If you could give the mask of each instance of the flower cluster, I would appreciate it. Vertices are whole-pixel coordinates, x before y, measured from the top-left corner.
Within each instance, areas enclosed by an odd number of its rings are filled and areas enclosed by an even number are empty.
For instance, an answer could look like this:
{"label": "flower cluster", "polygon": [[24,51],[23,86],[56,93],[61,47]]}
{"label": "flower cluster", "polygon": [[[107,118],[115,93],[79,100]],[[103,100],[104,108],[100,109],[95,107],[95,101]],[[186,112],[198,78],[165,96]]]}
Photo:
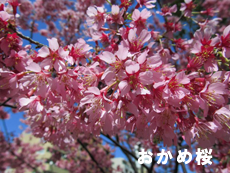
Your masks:
{"label": "flower cluster", "polygon": [[[219,140],[229,142],[230,138],[229,82],[230,44],[230,25],[226,26],[222,33],[218,33],[216,27],[213,23],[219,21],[207,18],[204,23],[191,17],[196,6],[192,0],[185,0],[181,5],[180,9],[176,5],[162,7],[159,14],[165,17],[165,23],[160,26],[151,10],[154,6],[155,1],[139,0],[130,14],[131,2],[123,0],[120,4],[115,5],[111,3],[111,13],[103,6],[94,6],[87,1],[87,10],[83,10],[87,15],[85,24],[87,28],[86,32],[90,39],[86,41],[82,38],[75,39],[74,43],[67,41],[65,47],[60,40],[64,33],[58,33],[50,20],[46,19],[51,31],[57,34],[58,38],[47,38],[49,46],[43,46],[37,51],[31,51],[31,46],[22,46],[22,39],[16,29],[15,13],[15,6],[9,2],[14,11],[6,10],[10,7],[4,5],[0,14],[1,37],[0,42],[0,94],[2,98],[13,98],[18,111],[25,111],[28,123],[34,135],[62,146],[75,141],[80,133],[98,135],[102,132],[111,135],[118,134],[122,129],[135,133],[138,138],[147,139],[151,141],[162,141],[168,146],[175,144],[180,136],[190,145],[195,139],[201,147],[208,147],[214,144]],[[72,11],[66,11],[65,5],[67,1],[47,1],[44,5],[42,0],[36,1],[33,6],[26,0],[21,2],[20,11],[24,16],[34,8],[42,11],[35,14],[44,20],[48,15],[46,10],[51,8],[49,12],[49,18],[54,20],[57,13],[69,19],[70,25],[66,31],[74,35],[76,27],[70,24],[77,19]],[[195,21],[199,29],[195,29],[194,33],[191,38],[177,38],[183,27],[180,19],[187,18]],[[178,18],[171,15],[181,10],[182,17]],[[30,11],[24,10],[24,3],[31,7]],[[155,20],[154,25],[148,24],[148,20]],[[55,9],[55,13],[51,16],[52,8]],[[86,8],[77,4],[77,8]]]}

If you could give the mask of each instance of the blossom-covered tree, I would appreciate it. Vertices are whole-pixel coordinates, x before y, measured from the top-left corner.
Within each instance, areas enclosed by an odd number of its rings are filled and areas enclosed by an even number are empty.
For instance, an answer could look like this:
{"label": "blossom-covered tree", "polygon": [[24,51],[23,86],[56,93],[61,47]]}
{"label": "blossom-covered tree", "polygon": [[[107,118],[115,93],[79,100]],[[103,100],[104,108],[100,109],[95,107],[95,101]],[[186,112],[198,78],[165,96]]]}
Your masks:
{"label": "blossom-covered tree", "polygon": [[[33,135],[51,143],[55,146],[53,159],[58,166],[73,172],[111,172],[111,151],[109,147],[101,145],[100,137],[111,145],[117,146],[124,152],[134,171],[139,172],[135,162],[139,158],[134,152],[134,145],[153,151],[153,162],[149,165],[143,164],[142,168],[149,172],[158,171],[165,169],[175,172],[179,172],[179,163],[174,160],[169,161],[167,165],[156,165],[156,157],[162,145],[169,147],[175,157],[178,157],[178,150],[186,148],[192,152],[196,147],[213,149],[213,165],[196,165],[195,159],[190,162],[189,167],[181,164],[184,173],[188,168],[197,172],[230,172],[229,152],[230,140],[229,73],[230,61],[230,35],[229,10],[230,4],[228,0],[157,0],[139,0],[135,1],[125,0],[83,0],[74,1],[68,0],[38,0],[34,1],[24,0],[1,0],[0,7],[0,111],[2,120],[9,118],[3,107],[10,107],[15,112],[24,111],[26,120],[22,120],[29,126],[29,130]],[[1,170],[11,167],[21,170],[22,164],[11,165],[12,153],[16,153],[18,149],[12,141],[6,140],[1,132],[1,155],[4,163]],[[31,169],[38,166],[36,162],[25,159],[21,159],[24,165]],[[47,39],[40,42],[33,38],[34,33],[39,33]],[[21,33],[19,29],[30,30],[30,36]],[[79,144],[82,151],[82,158],[78,153]],[[65,155],[65,159],[58,157],[56,153]],[[39,24],[43,24],[48,28],[41,28]],[[24,41],[30,41],[27,46]],[[86,164],[90,159],[91,165]],[[8,159],[7,152],[11,154]],[[87,165],[80,168],[79,165]]]}

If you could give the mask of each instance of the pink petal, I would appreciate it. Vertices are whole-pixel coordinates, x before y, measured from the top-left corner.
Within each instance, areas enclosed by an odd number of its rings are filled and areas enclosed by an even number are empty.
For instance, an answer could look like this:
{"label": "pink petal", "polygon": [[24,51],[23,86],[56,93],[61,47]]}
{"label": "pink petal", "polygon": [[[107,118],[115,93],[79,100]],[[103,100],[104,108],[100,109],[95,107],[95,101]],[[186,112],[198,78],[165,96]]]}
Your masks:
{"label": "pink petal", "polygon": [[60,60],[56,60],[54,64],[54,67],[58,74],[59,73],[64,73],[66,70],[66,66],[64,61]]}
{"label": "pink petal", "polygon": [[188,4],[189,3],[193,1],[191,0],[184,0],[184,2]]}
{"label": "pink petal", "polygon": [[129,48],[127,47],[125,47],[121,45],[119,45],[119,47],[117,48],[119,48],[117,52],[114,54],[117,55],[120,60],[125,60],[127,57],[129,52]]}
{"label": "pink petal", "polygon": [[141,56],[138,56],[137,60],[139,64],[142,64],[146,61],[147,51],[144,51],[144,52],[139,55]]}
{"label": "pink petal", "polygon": [[26,70],[36,72],[41,72],[41,67],[36,63],[33,62],[29,64],[30,65],[26,67]]}
{"label": "pink petal", "polygon": [[126,67],[125,69],[128,74],[133,74],[139,71],[140,67],[140,65],[139,64],[134,62],[134,63],[131,64],[127,66]]}
{"label": "pink petal", "polygon": [[38,55],[36,56],[40,57],[44,57],[43,58],[47,57],[50,53],[49,48],[45,46],[44,46],[39,50],[38,51]]}
{"label": "pink petal", "polygon": [[110,52],[106,51],[102,53],[99,57],[99,58],[109,64],[111,64],[115,62],[116,62],[116,58],[115,58],[114,54],[113,54]]}
{"label": "pink petal", "polygon": [[69,51],[65,51],[61,46],[58,50],[58,53],[60,57],[64,59],[69,55]]}
{"label": "pink petal", "polygon": [[207,117],[208,109],[209,109],[208,104],[206,101],[201,98],[199,100],[200,108],[203,109],[203,116],[206,117]]}
{"label": "pink petal", "polygon": [[135,116],[138,116],[138,110],[136,105],[132,103],[128,103],[127,107],[129,112],[133,113]]}
{"label": "pink petal", "polygon": [[191,129],[185,132],[184,133],[184,139],[189,146],[191,146],[191,139],[192,141],[195,136],[195,132],[193,126]]}
{"label": "pink petal", "polygon": [[120,13],[119,12],[120,9],[118,5],[112,5],[112,15],[116,15]]}
{"label": "pink petal", "polygon": [[170,12],[172,13],[176,13],[177,9],[177,5],[176,4],[174,5],[170,8]]}
{"label": "pink petal", "polygon": [[[10,15],[5,11],[0,11],[0,17],[3,21],[7,21],[10,17],[12,15]],[[2,4],[4,4],[3,2]]]}
{"label": "pink petal", "polygon": [[183,98],[190,93],[189,90],[188,90],[184,88],[180,87],[178,88],[173,92],[175,92],[175,96],[179,99],[182,99]]}
{"label": "pink petal", "polygon": [[129,31],[128,38],[129,41],[132,42],[136,39],[136,34],[137,28],[133,28],[135,29],[132,29]]}
{"label": "pink petal", "polygon": [[131,87],[130,86],[126,80],[122,81],[121,81],[118,86],[120,90],[121,94],[121,97],[125,95],[129,92]]}
{"label": "pink petal", "polygon": [[228,48],[224,47],[223,49],[223,53],[224,57],[229,58],[230,58],[230,48]]}
{"label": "pink petal", "polygon": [[180,72],[179,72],[176,77],[176,79],[177,79],[179,83],[184,84],[188,84],[190,81],[190,79],[186,76],[184,71]]}
{"label": "pink petal", "polygon": [[138,40],[141,40],[142,44],[148,41],[149,41],[149,40],[151,37],[150,31],[149,33],[148,31],[144,29],[144,31],[143,29],[138,38]]}
{"label": "pink petal", "polygon": [[41,62],[40,66],[42,67],[40,68],[45,68],[43,69],[48,70],[51,68],[52,60],[48,58],[46,59],[45,59]]}
{"label": "pink petal", "polygon": [[58,42],[56,38],[51,38],[53,39],[47,39],[49,43],[49,47],[53,52],[54,50],[54,52],[58,50],[59,46]]}
{"label": "pink petal", "polygon": [[37,112],[41,112],[43,109],[44,108],[43,105],[41,105],[40,101],[37,101],[37,107],[36,108]]}
{"label": "pink petal", "polygon": [[81,107],[86,104],[92,103],[94,100],[95,96],[91,94],[92,95],[88,95],[84,97],[80,100],[80,105],[79,106]]}
{"label": "pink petal", "polygon": [[143,88],[137,88],[136,93],[138,95],[148,95],[152,93],[148,90]]}
{"label": "pink petal", "polygon": [[214,92],[216,94],[227,94],[227,92],[226,85],[222,83],[213,83],[209,85],[208,90],[213,93]]}
{"label": "pink petal", "polygon": [[108,68],[107,68],[105,72],[103,74],[101,78],[101,80],[104,80],[106,78],[110,78],[110,81],[116,74],[114,68],[115,67],[110,67]]}
{"label": "pink petal", "polygon": [[100,95],[100,90],[96,87],[89,87],[87,91],[84,92],[87,93],[91,93],[96,95]]}
{"label": "pink petal", "polygon": [[214,60],[210,61],[212,60],[209,60],[205,62],[204,65],[204,69],[208,72],[214,72],[218,71],[218,66],[216,61]]}
{"label": "pink petal", "polygon": [[146,19],[150,17],[151,15],[151,14],[147,9],[143,9],[141,12],[141,17],[142,19]]}
{"label": "pink petal", "polygon": [[140,14],[141,14],[139,10],[137,9],[136,8],[133,12],[132,17],[133,20],[135,21],[139,19],[140,18]]}
{"label": "pink petal", "polygon": [[224,29],[223,34],[224,38],[225,37],[229,34],[230,34],[230,25],[229,25]]}
{"label": "pink petal", "polygon": [[96,15],[97,13],[97,9],[96,11],[95,7],[90,6],[87,10],[87,15],[90,17],[92,17]]}
{"label": "pink petal", "polygon": [[154,82],[153,73],[151,71],[147,71],[145,72],[141,72],[139,75],[139,79],[141,83],[145,85],[149,85],[153,83]]}
{"label": "pink petal", "polygon": [[19,105],[22,107],[28,105],[30,103],[31,103],[32,100],[29,98],[20,98],[19,101]]}

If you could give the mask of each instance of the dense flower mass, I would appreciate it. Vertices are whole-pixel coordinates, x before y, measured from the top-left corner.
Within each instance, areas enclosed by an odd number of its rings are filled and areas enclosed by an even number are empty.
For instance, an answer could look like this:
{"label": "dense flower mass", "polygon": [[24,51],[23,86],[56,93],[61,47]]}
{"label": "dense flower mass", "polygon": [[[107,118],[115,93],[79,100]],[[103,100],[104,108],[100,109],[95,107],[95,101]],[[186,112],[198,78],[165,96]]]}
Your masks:
{"label": "dense flower mass", "polygon": [[[27,0],[11,0],[1,4],[0,20],[0,100],[6,105],[5,99],[14,105],[15,111],[26,111],[27,122],[35,136],[63,147],[78,139],[78,135],[83,133],[98,136],[102,133],[116,136],[121,130],[126,130],[135,134],[138,139],[148,140],[152,143],[163,141],[166,146],[177,145],[179,139],[184,139],[190,147],[196,140],[201,147],[209,147],[222,141],[229,143],[230,139],[229,87],[230,77],[230,25],[223,22],[216,25],[219,21],[208,16],[213,16],[210,11],[196,12],[196,1],[186,0],[178,4],[165,4],[156,11],[156,0],[138,0],[135,7],[130,1],[122,0],[118,3],[112,1],[104,6],[105,1],[87,1],[81,6],[81,0],[76,3],[67,0],[55,1],[38,0],[33,3]],[[47,37],[49,47],[26,37],[17,31],[19,25],[22,29],[28,29],[31,21],[31,33],[39,31],[36,20],[46,23],[47,29],[40,30],[40,34]],[[27,39],[31,43],[36,44],[38,49],[32,50],[31,45],[23,46],[23,39]],[[194,22],[195,28],[184,24],[184,19]],[[202,5],[207,7],[210,2],[206,0]],[[156,19],[156,14],[163,16],[161,20]],[[4,113],[0,119],[5,119],[9,116]],[[63,167],[67,167],[64,162],[58,163]],[[58,22],[62,28],[60,32],[57,26]],[[184,33],[190,27],[190,33]],[[19,6],[20,14],[16,13]],[[178,12],[182,16],[175,16]],[[57,21],[57,15],[61,20]]]}

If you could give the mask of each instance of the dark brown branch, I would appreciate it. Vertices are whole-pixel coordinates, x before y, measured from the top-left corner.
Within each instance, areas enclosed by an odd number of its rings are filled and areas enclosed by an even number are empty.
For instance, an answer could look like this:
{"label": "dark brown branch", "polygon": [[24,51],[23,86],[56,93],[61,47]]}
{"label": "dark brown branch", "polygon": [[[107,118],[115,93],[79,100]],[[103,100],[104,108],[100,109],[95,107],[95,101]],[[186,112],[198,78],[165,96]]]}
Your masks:
{"label": "dark brown branch", "polygon": [[176,146],[176,153],[175,166],[174,173],[177,173],[178,172],[178,168],[179,164],[177,161],[178,153],[179,148],[180,147]]}
{"label": "dark brown branch", "polygon": [[187,173],[186,166],[185,168],[185,163],[183,163],[185,162],[181,163],[182,169],[184,173]]}
{"label": "dark brown branch", "polygon": [[95,159],[94,157],[84,144],[80,141],[82,140],[77,139],[77,140],[79,143],[83,148],[89,155],[92,160],[99,168],[102,173],[106,173],[105,172],[103,169]]}
{"label": "dark brown branch", "polygon": [[138,173],[137,169],[135,164],[128,153],[127,154],[125,150],[122,150],[128,159],[130,164],[131,164],[131,166],[133,169],[135,173]]}
{"label": "dark brown branch", "polygon": [[34,28],[35,21],[33,19],[30,29],[30,37],[32,40],[33,36]]}
{"label": "dark brown branch", "polygon": [[16,109],[18,107],[11,105],[5,104],[1,104],[0,106],[2,106],[12,108]]}
{"label": "dark brown branch", "polygon": [[23,39],[30,41],[29,42],[34,44],[38,46],[35,48],[40,48],[44,46],[46,46],[34,40],[29,37],[25,36],[21,33],[16,30],[16,28],[15,28],[11,25],[8,27],[13,30],[17,35]]}
{"label": "dark brown branch", "polygon": [[7,99],[7,100],[2,103],[0,103],[0,107],[3,106],[13,108],[18,108],[15,106],[9,105],[6,103],[12,99],[10,98]]}
{"label": "dark brown branch", "polygon": [[[106,137],[110,140],[123,151],[123,150],[128,154],[134,158],[136,160],[138,160],[138,158],[131,152],[124,147],[122,146],[118,143],[108,135],[106,135],[102,133],[101,134]],[[147,171],[149,171],[149,167],[144,164],[141,165],[147,169]]]}
{"label": "dark brown branch", "polygon": [[151,165],[148,172],[148,173],[152,173],[153,172],[153,168],[156,162],[155,160],[155,156],[154,158],[153,156]]}
{"label": "dark brown branch", "polygon": [[[187,173],[186,166],[185,168],[185,163],[183,162],[181,163],[180,164],[182,168],[183,172],[183,173]],[[183,141],[179,142],[178,143],[177,152],[182,148],[181,144],[182,142]]]}
{"label": "dark brown branch", "polygon": [[0,105],[1,106],[5,104],[12,99],[10,98],[9,98],[1,104]]}

